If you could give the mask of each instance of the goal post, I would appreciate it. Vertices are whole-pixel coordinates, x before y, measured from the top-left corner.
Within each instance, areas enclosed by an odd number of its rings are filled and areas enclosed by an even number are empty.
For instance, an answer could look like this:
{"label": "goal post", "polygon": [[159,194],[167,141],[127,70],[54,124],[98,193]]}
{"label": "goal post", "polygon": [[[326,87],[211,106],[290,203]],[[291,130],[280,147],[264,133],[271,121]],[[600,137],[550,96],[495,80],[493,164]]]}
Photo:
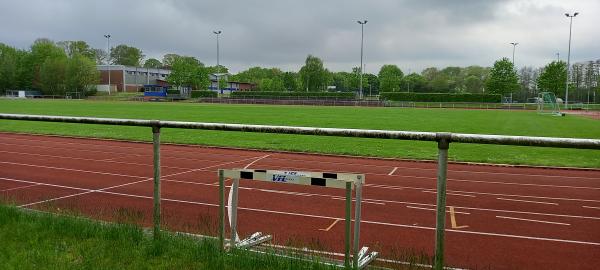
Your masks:
{"label": "goal post", "polygon": [[[222,249],[247,248],[272,240],[272,236],[257,232],[241,241],[237,234],[237,213],[239,180],[253,180],[280,183],[317,186],[332,188],[345,189],[346,193],[345,218],[345,246],[344,267],[352,267],[356,269],[362,269],[377,257],[378,252],[368,252],[368,247],[359,248],[362,190],[365,180],[364,174],[319,172],[286,171],[274,170],[248,169],[219,169],[219,201],[220,205],[219,239]],[[228,206],[228,213],[230,224],[231,237],[228,244],[225,244],[225,179],[231,179],[232,183],[229,195]],[[355,190],[354,240],[351,244],[351,222],[352,190]],[[351,256],[351,246],[354,254]],[[352,263],[350,262],[352,256]]]}
{"label": "goal post", "polygon": [[538,94],[537,103],[537,112],[540,114],[546,114],[558,116],[562,116],[561,112],[560,112],[558,104],[557,99],[554,93],[550,92],[542,92]]}

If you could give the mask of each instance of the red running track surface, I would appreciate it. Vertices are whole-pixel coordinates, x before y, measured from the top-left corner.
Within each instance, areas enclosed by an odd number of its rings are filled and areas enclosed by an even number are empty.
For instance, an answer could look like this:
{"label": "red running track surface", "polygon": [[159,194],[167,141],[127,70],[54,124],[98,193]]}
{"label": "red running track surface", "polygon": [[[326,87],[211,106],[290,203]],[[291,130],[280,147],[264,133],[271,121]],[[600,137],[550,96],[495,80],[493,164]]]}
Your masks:
{"label": "red running track surface", "polygon": [[[448,266],[477,269],[597,269],[600,264],[600,171],[449,164],[447,195],[446,261]],[[161,145],[163,225],[171,230],[216,235],[218,201],[217,168],[252,168],[365,173],[366,179],[363,196],[363,217],[361,225],[361,246],[368,246],[380,252],[382,258],[401,260],[412,254],[434,255],[436,163],[271,152],[174,145]],[[24,207],[57,212],[73,211],[98,219],[137,223],[148,226],[152,223],[152,145],[145,143],[0,133],[0,197]],[[252,181],[240,181],[238,226],[241,238],[257,230],[274,235],[274,244],[307,246],[316,249],[343,253],[344,209],[343,190]]]}

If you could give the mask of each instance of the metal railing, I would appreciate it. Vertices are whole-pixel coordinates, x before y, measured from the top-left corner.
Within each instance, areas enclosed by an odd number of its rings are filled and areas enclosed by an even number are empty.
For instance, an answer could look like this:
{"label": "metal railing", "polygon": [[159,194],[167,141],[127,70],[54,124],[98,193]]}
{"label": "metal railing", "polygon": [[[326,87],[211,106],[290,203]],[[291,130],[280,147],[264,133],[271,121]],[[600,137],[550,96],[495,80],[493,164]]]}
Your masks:
{"label": "metal railing", "polygon": [[434,260],[434,266],[436,270],[443,270],[444,260],[444,238],[446,198],[446,181],[448,157],[448,151],[450,143],[468,143],[564,148],[591,149],[600,150],[600,139],[587,139],[517,136],[469,134],[438,132],[421,132],[328,128],[258,125],[215,123],[189,122],[149,120],[104,118],[78,117],[14,114],[0,114],[0,119],[33,121],[112,125],[131,126],[140,126],[152,128],[154,157],[154,195],[153,227],[155,237],[159,237],[160,233],[160,145],[160,128],[196,129],[230,131],[308,135],[370,138],[427,141],[437,142],[438,146],[436,229]]}

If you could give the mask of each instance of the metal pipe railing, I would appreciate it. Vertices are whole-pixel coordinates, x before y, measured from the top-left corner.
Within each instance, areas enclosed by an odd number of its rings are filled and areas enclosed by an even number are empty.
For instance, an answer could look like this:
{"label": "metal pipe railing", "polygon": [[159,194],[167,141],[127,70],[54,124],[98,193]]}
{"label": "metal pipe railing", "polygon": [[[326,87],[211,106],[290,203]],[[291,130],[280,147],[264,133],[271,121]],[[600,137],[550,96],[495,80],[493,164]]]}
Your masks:
{"label": "metal pipe railing", "polygon": [[[448,151],[450,142],[463,143],[488,144],[545,147],[586,149],[600,150],[600,139],[587,139],[517,136],[469,134],[438,132],[422,132],[354,129],[281,126],[191,122],[128,119],[81,117],[11,114],[0,114],[0,119],[34,121],[73,123],[152,127],[153,135],[154,163],[154,202],[153,221],[155,237],[159,236],[160,228],[160,128],[175,128],[270,133],[328,136],[371,138],[427,141],[438,142],[437,204],[435,248],[434,257],[434,266],[436,270],[442,270],[444,265],[444,245],[446,182]],[[224,198],[224,188],[223,181],[220,181],[219,190],[219,198],[222,209]],[[219,233],[220,245],[224,244],[224,232],[222,229]],[[220,222],[224,222],[223,208],[219,217]],[[349,237],[348,223],[345,237]],[[350,250],[345,250],[345,254],[349,254]],[[345,215],[349,214],[348,207]],[[220,173],[219,178],[224,177]],[[356,265],[355,259],[352,264]],[[346,261],[347,266],[350,261]]]}

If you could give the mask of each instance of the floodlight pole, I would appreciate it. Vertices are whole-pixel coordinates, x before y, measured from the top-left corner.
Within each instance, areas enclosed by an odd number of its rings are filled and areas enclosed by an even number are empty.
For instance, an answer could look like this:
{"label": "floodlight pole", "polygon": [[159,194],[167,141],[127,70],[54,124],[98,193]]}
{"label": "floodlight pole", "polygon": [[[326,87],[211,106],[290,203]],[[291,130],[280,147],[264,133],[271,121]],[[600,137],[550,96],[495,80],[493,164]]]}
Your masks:
{"label": "floodlight pole", "polygon": [[[509,43],[512,45],[513,45],[513,49],[512,58],[513,70],[514,68],[516,72],[515,62],[514,59],[516,46],[520,43],[514,42]],[[513,100],[512,98],[513,94],[511,91],[510,102],[512,105]]]}
{"label": "floodlight pole", "polygon": [[568,14],[570,13],[565,13],[566,17],[570,18],[570,22],[569,39],[568,51],[567,66],[567,73],[565,89],[565,109],[568,109],[568,84],[569,80],[570,60],[570,55],[571,43],[572,27],[573,17],[577,16],[580,13],[576,12],[572,15]]}
{"label": "floodlight pole", "polygon": [[108,92],[110,96],[111,90],[111,75],[110,56],[110,39],[111,35],[109,34],[104,35],[104,36],[107,40],[107,56],[108,74]]}
{"label": "floodlight pole", "polygon": [[220,83],[219,74],[220,70],[219,55],[219,35],[223,32],[220,30],[216,31],[213,31],[217,38],[217,70],[216,74],[217,84],[217,92],[219,93],[221,92],[220,87]]}
{"label": "floodlight pole", "polygon": [[363,20],[365,21],[357,21],[361,26],[361,54],[360,73],[360,81],[359,98],[362,99],[363,97],[363,88],[362,84],[363,80],[363,54],[364,34],[364,26],[367,22],[367,20]]}
{"label": "floodlight pole", "polygon": [[560,54],[558,51],[556,54],[557,58],[557,62],[561,61],[560,60]]}

